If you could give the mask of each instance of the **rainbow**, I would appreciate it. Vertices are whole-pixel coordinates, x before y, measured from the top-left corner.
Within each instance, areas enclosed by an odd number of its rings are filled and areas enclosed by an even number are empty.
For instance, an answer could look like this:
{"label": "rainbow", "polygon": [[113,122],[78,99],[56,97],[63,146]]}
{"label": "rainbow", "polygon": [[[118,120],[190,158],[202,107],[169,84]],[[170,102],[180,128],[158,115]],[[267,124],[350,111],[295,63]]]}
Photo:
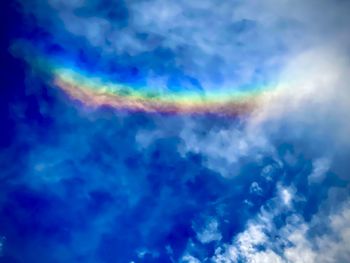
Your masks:
{"label": "rainbow", "polygon": [[164,113],[203,114],[207,113],[229,115],[237,115],[253,111],[260,97],[270,89],[255,88],[247,91],[228,89],[218,92],[212,91],[203,93],[188,90],[173,92],[157,92],[151,91],[146,87],[135,87],[125,84],[112,82],[105,77],[97,76],[93,76],[74,68],[56,67],[51,70],[53,77],[54,84],[62,90],[72,98],[81,102],[89,106],[97,107],[102,106],[108,106],[116,109],[141,112],[148,112],[153,113],[157,112]]}
{"label": "rainbow", "polygon": [[168,90],[162,91],[156,91],[151,87],[143,86],[127,83],[120,83],[113,81],[106,75],[99,74],[94,74],[69,63],[66,59],[48,55],[47,53],[43,52],[24,42],[14,45],[13,50],[17,55],[21,57],[40,73],[42,73],[53,81],[54,86],[65,92],[71,99],[76,100],[89,107],[96,107],[107,106],[119,110],[124,110],[134,112],[159,113],[198,114],[233,115],[235,116],[252,112],[257,106],[265,95],[269,96],[277,89],[274,85],[259,85],[252,87],[239,87],[204,90],[199,91],[179,88],[175,91]]}

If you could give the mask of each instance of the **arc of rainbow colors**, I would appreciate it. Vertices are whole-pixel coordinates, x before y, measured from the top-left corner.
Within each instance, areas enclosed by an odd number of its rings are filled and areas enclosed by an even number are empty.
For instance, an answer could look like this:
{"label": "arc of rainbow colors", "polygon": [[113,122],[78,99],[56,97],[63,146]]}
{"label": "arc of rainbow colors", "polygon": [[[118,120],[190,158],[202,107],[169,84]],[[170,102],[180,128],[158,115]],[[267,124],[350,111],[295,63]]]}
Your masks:
{"label": "arc of rainbow colors", "polygon": [[32,67],[53,77],[53,81],[55,85],[66,93],[70,97],[92,107],[107,106],[117,109],[132,111],[169,113],[198,114],[238,115],[252,112],[256,108],[263,98],[270,98],[280,87],[280,85],[259,85],[250,87],[243,89],[239,87],[216,90],[195,91],[180,89],[176,92],[171,91],[157,92],[151,91],[150,87],[137,87],[132,84],[115,83],[106,76],[100,74],[94,75],[80,69],[80,68],[70,64],[64,58],[60,58],[56,55],[52,56],[38,48],[26,42],[21,41],[12,46],[12,51],[29,63]]}
{"label": "arc of rainbow colors", "polygon": [[253,89],[246,91],[231,89],[218,92],[212,91],[201,94],[194,91],[164,92],[150,92],[147,87],[135,88],[130,85],[114,83],[103,77],[94,76],[90,76],[80,71],[70,68],[60,67],[56,67],[52,69],[55,85],[57,86],[71,97],[78,100],[87,105],[96,107],[101,106],[109,106],[118,109],[123,109],[132,111],[153,112],[167,113],[202,114],[208,113],[230,115],[237,115],[250,112],[254,109],[259,99],[264,93],[269,92],[269,88]]}

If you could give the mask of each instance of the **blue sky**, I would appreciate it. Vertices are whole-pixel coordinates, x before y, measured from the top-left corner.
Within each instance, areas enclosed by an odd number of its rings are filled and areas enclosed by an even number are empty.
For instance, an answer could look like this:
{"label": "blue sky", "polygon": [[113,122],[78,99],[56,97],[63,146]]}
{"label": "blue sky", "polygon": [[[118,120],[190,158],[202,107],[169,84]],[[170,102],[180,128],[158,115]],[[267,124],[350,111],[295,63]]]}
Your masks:
{"label": "blue sky", "polygon": [[[2,3],[1,71],[0,190],[0,262],[12,263],[33,262],[42,263],[81,262],[98,263],[121,262],[276,262],[325,263],[350,261],[350,194],[349,189],[350,124],[348,117],[350,108],[349,68],[349,3],[345,1],[257,1],[181,1],[33,0],[27,1],[15,0]],[[266,89],[266,94],[251,112],[233,117],[222,114],[171,114],[135,112],[106,106],[94,107],[69,96],[52,82],[52,76],[30,60],[33,55],[58,60],[68,66],[107,76],[115,82],[146,86],[164,92],[181,89],[199,92],[220,91],[230,88],[244,90],[252,86]]]}

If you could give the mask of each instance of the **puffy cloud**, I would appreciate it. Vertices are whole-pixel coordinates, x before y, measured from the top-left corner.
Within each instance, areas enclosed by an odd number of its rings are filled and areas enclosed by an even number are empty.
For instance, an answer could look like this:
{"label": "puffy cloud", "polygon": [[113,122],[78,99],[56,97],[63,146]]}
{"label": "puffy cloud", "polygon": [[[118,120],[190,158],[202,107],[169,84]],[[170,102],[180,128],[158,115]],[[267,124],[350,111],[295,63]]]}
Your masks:
{"label": "puffy cloud", "polygon": [[[322,211],[314,215],[310,222],[305,222],[299,214],[297,210],[288,208],[287,210],[278,204],[281,198],[283,202],[283,196],[276,199],[266,207],[262,209],[257,218],[250,221],[244,231],[235,237],[232,244],[225,244],[217,248],[216,253],[213,259],[216,262],[236,262],[241,259],[244,262],[294,262],[307,263],[320,262],[324,263],[337,262],[346,262],[350,257],[350,250],[347,245],[349,241],[350,226],[349,221],[350,208],[348,199],[337,209],[329,214]],[[288,216],[281,227],[276,226],[276,220],[287,211]],[[315,228],[327,224],[328,231],[316,233]]]}
{"label": "puffy cloud", "polygon": [[261,195],[263,191],[262,189],[257,182],[253,182],[250,187],[249,191],[253,194]]}
{"label": "puffy cloud", "polygon": [[325,158],[318,158],[320,159],[316,159],[313,163],[313,171],[308,178],[309,182],[312,183],[316,183],[321,181],[325,178],[326,174],[329,170],[330,166],[330,162],[329,159]]}
{"label": "puffy cloud", "polygon": [[184,255],[181,260],[180,262],[195,263],[199,263],[200,261],[196,258],[190,255]]}
{"label": "puffy cloud", "polygon": [[180,135],[184,142],[184,146],[180,149],[183,153],[192,152],[204,154],[206,158],[206,163],[209,168],[219,172],[226,177],[230,177],[239,174],[240,161],[245,158],[251,158],[258,162],[262,155],[268,156],[266,155],[275,156],[275,150],[269,143],[264,135],[258,132],[252,131],[247,131],[243,123],[242,128],[237,128],[237,124],[226,127],[219,126],[216,128],[215,126],[208,130],[207,127],[201,127],[201,123],[193,122],[186,126],[185,126]]}
{"label": "puffy cloud", "polygon": [[219,232],[218,227],[219,225],[217,220],[213,219],[209,219],[206,225],[201,229],[197,232],[197,237],[199,241],[205,244],[206,243],[212,242],[215,241],[220,241],[222,237],[221,233]]}

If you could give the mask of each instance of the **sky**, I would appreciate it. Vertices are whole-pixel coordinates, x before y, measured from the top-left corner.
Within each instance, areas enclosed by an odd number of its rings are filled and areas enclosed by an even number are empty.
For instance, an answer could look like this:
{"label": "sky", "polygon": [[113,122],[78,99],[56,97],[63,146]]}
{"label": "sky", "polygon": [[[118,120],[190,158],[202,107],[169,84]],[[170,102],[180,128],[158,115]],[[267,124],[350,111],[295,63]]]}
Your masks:
{"label": "sky", "polygon": [[307,263],[350,263],[350,31],[350,2],[345,0],[248,0],[189,0],[134,0],[11,0],[1,2],[0,143],[0,262],[9,263],[107,263],[124,262]]}

